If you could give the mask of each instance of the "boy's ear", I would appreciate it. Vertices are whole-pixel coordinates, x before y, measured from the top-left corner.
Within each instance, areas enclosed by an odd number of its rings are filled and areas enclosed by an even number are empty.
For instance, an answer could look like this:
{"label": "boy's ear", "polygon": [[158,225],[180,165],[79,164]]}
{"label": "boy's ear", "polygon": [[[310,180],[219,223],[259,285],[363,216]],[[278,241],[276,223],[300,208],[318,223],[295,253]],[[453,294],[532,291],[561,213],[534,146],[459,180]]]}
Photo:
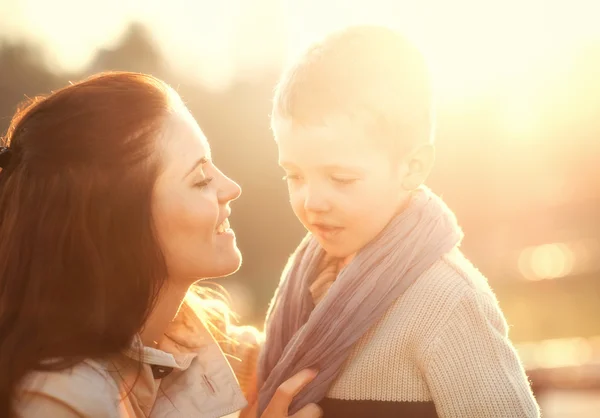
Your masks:
{"label": "boy's ear", "polygon": [[414,190],[423,185],[431,172],[435,161],[435,148],[433,144],[424,144],[419,146],[409,154],[405,161],[406,161],[408,167],[405,175],[402,180],[402,187],[408,191]]}

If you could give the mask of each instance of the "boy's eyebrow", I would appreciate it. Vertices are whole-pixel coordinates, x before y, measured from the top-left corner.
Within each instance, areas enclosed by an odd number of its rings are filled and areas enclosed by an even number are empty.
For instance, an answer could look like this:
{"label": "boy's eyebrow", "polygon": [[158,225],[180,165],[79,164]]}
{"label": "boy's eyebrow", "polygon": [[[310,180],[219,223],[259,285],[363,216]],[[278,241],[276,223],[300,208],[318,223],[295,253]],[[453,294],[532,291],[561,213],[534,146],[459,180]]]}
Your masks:
{"label": "boy's eyebrow", "polygon": [[327,171],[341,171],[352,172],[357,174],[361,174],[364,173],[364,169],[360,167],[354,166],[347,166],[336,164],[329,164],[321,167],[323,169]]}
{"label": "boy's eyebrow", "polygon": [[280,167],[285,169],[290,168],[297,168],[297,166],[289,162],[285,161],[280,161],[279,164]]}
{"label": "boy's eyebrow", "polygon": [[[364,174],[364,169],[360,167],[354,166],[348,166],[337,164],[325,164],[327,165],[318,166],[318,169],[329,172],[339,171],[346,172],[350,172],[356,174]],[[279,162],[279,166],[284,169],[297,169],[298,167],[294,164],[290,162],[284,161]]]}

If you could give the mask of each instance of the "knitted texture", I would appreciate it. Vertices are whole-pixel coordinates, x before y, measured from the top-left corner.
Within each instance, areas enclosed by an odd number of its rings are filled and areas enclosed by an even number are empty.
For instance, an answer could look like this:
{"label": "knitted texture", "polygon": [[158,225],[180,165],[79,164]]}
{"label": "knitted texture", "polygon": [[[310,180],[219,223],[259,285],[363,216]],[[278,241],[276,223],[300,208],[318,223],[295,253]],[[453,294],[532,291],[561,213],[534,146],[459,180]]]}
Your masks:
{"label": "knitted texture", "polygon": [[323,399],[355,344],[382,316],[391,305],[429,268],[443,255],[459,244],[462,234],[454,215],[441,199],[424,186],[413,193],[405,208],[393,218],[381,232],[357,252],[355,257],[341,271],[321,302],[315,307],[313,300],[315,294],[310,288],[326,253],[316,238],[309,234],[300,244],[290,259],[282,275],[282,279],[268,312],[265,326],[266,340],[259,358],[259,415],[263,412],[279,386],[301,369],[317,367],[319,371],[318,376],[295,396],[290,406],[290,413],[293,414],[306,405]]}
{"label": "knitted texture", "polygon": [[508,337],[508,327],[497,301],[484,276],[469,263],[459,250],[454,250],[437,262],[424,274],[392,305],[378,323],[357,342],[343,368],[327,394],[328,398],[347,400],[364,400],[402,402],[434,402],[438,416],[446,418],[521,418],[540,417],[540,412],[517,354]]}

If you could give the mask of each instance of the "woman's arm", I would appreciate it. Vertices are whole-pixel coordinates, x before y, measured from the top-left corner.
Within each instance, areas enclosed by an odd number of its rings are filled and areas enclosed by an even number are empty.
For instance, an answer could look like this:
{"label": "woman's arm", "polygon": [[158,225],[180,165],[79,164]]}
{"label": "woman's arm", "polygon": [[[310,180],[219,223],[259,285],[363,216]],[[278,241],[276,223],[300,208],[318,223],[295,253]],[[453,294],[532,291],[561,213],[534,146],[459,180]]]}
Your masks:
{"label": "woman's arm", "polygon": [[41,393],[29,392],[24,394],[23,394],[16,406],[17,406],[17,417],[22,418],[36,418],[41,417],[66,418],[82,418],[83,416],[78,413],[73,408],[61,401]]}
{"label": "woman's arm", "polygon": [[71,368],[60,371],[42,372],[44,371],[33,372],[24,379],[16,397],[15,402],[19,417],[27,418],[32,417],[55,417],[59,418],[82,417],[107,418],[121,418],[119,390],[112,378],[105,373],[100,366],[91,361],[85,361]]}

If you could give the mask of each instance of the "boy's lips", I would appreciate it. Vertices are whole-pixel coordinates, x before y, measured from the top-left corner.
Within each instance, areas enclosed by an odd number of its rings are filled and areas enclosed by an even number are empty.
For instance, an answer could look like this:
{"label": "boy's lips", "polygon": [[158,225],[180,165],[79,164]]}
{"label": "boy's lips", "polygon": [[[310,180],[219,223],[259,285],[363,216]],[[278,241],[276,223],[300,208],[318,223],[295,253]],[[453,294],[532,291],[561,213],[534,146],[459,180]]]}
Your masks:
{"label": "boy's lips", "polygon": [[314,234],[319,236],[324,239],[329,239],[333,238],[340,233],[343,229],[343,227],[335,226],[327,224],[319,223],[311,223],[311,229]]}

